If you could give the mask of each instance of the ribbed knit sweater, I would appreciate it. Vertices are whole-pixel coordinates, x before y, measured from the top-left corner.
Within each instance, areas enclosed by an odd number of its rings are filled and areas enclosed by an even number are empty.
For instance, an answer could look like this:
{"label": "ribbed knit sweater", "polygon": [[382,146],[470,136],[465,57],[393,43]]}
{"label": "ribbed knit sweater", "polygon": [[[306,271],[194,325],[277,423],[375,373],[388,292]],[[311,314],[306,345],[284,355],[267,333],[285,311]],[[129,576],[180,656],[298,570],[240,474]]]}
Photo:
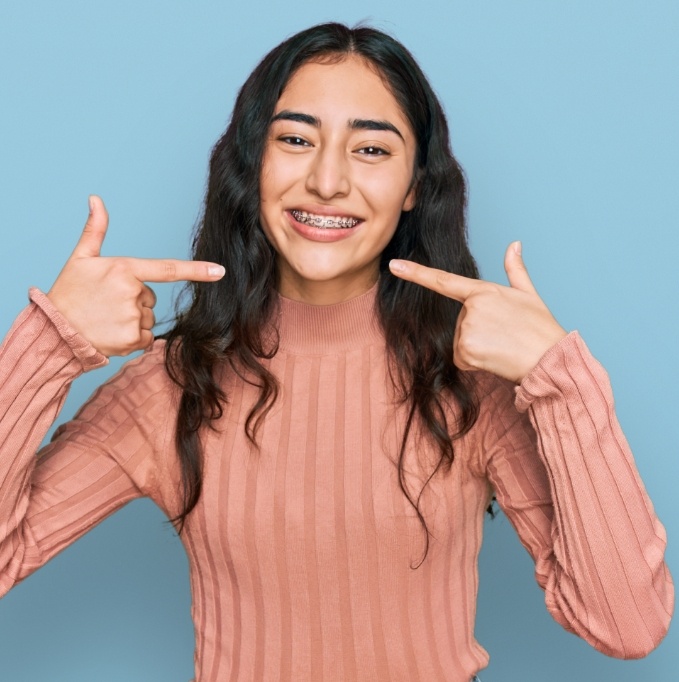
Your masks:
{"label": "ribbed knit sweater", "polygon": [[[664,561],[665,533],[644,490],[615,414],[607,375],[574,331],[549,351],[519,387],[482,372],[474,373],[481,413],[472,431],[455,441],[455,460],[450,472],[436,474],[425,488],[420,502],[432,537],[425,563],[413,570],[423,551],[423,528],[399,487],[396,463],[406,412],[395,403],[388,375],[384,336],[374,314],[375,290],[335,306],[313,306],[280,298],[280,350],[267,364],[280,383],[280,394],[260,433],[261,448],[250,446],[243,425],[258,391],[229,370],[221,377],[229,401],[215,429],[204,431],[204,489],[181,537],[189,558],[196,642],[195,681],[377,681],[466,682],[489,661],[473,634],[484,511],[492,490],[536,564],[536,575],[554,619],[608,655],[640,657],[657,645],[666,632],[673,607],[673,585]],[[171,517],[179,511],[180,476],[174,438],[178,391],[165,372],[162,342],[125,366],[95,394],[36,457],[37,448],[58,413],[73,378],[107,361],[75,332],[39,291],[31,290],[32,303],[23,311],[0,348],[0,595],[132,498],[149,496]],[[406,451],[406,475],[409,488],[417,495],[439,455],[426,439]]]}

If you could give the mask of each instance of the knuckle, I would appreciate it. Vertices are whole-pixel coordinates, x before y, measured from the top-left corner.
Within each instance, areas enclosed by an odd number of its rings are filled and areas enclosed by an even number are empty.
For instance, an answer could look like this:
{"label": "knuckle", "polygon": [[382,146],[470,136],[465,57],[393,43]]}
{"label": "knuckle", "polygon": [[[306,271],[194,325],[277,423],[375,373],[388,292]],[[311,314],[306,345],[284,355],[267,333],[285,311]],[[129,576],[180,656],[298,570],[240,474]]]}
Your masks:
{"label": "knuckle", "polygon": [[128,325],[125,330],[121,335],[121,346],[131,352],[138,347],[141,337],[141,328],[137,325]]}
{"label": "knuckle", "polygon": [[460,355],[458,352],[453,352],[453,363],[458,369],[463,370],[468,370],[469,366]]}
{"label": "knuckle", "polygon": [[109,267],[108,276],[109,281],[114,285],[116,291],[121,295],[126,297],[136,290],[136,281],[130,273],[129,269],[124,261],[116,259],[110,263]]}
{"label": "knuckle", "polygon": [[137,289],[133,280],[129,280],[125,278],[117,281],[114,289],[110,292],[120,304],[120,314],[124,315],[127,319],[133,319],[134,314],[133,310],[138,306],[135,305],[138,294]]}
{"label": "knuckle", "polygon": [[487,301],[489,297],[493,297],[502,291],[498,285],[489,281],[488,283],[484,283],[484,286],[480,287],[470,296],[468,300],[476,304],[480,302]]}
{"label": "knuckle", "polygon": [[118,276],[122,275],[126,275],[128,272],[128,268],[126,262],[120,258],[113,257],[108,259],[109,267],[111,273]]}
{"label": "knuckle", "polygon": [[469,340],[467,335],[461,335],[460,339],[459,339],[457,348],[458,354],[461,358],[465,359],[469,359],[473,353],[473,347]]}
{"label": "knuckle", "polygon": [[470,315],[465,315],[464,318],[460,320],[459,325],[459,332],[460,340],[467,344],[470,332],[473,328],[473,316],[470,320]]}
{"label": "knuckle", "polygon": [[479,359],[479,349],[478,345],[475,341],[472,334],[467,333],[460,335],[457,346],[458,357],[467,367],[467,368],[476,366]]}
{"label": "knuckle", "polygon": [[450,273],[443,271],[439,271],[436,273],[435,280],[436,284],[443,287],[450,283],[452,278]]}
{"label": "knuckle", "polygon": [[166,278],[171,279],[175,278],[177,271],[177,267],[175,263],[171,261],[163,261],[163,273]]}

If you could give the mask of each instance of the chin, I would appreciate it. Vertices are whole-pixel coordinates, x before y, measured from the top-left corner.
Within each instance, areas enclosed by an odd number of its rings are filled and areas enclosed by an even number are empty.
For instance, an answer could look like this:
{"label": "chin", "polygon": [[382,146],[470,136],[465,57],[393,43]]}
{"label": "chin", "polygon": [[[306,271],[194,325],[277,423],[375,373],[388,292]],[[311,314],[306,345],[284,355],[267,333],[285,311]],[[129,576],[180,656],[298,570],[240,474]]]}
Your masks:
{"label": "chin", "polygon": [[360,269],[359,271],[345,263],[336,261],[332,259],[324,259],[320,254],[311,254],[306,259],[300,260],[289,266],[291,271],[292,276],[300,281],[307,281],[317,283],[328,282],[344,278],[360,277]]}

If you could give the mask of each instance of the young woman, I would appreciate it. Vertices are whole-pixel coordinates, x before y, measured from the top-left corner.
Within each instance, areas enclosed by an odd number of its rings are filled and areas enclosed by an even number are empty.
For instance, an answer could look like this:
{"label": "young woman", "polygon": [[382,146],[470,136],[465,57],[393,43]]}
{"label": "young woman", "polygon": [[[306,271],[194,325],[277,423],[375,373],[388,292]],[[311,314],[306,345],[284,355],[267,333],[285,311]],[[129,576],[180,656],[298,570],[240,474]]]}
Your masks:
{"label": "young woman", "polygon": [[[71,258],[47,295],[35,290],[0,351],[0,590],[7,590],[128,500],[147,494],[173,519],[189,556],[196,637],[196,680],[408,680],[468,682],[489,658],[473,636],[483,514],[494,494],[533,558],[548,608],[558,622],[610,656],[640,657],[652,650],[666,633],[673,604],[672,582],[663,559],[666,536],[650,505],[615,415],[608,379],[577,333],[565,333],[538,296],[522,263],[520,243],[509,245],[505,259],[509,287],[480,281],[466,242],[464,178],[450,150],[445,116],[425,77],[403,45],[374,29],[325,24],[299,33],[272,50],[249,77],[238,97],[230,125],[213,150],[203,220],[194,242],[194,262],[100,258],[108,218],[100,198],[91,197],[88,223]],[[147,350],[99,390],[38,456],[34,454],[75,376],[137,349]],[[191,280],[192,300],[165,339],[153,341],[155,296],[145,281]]]}

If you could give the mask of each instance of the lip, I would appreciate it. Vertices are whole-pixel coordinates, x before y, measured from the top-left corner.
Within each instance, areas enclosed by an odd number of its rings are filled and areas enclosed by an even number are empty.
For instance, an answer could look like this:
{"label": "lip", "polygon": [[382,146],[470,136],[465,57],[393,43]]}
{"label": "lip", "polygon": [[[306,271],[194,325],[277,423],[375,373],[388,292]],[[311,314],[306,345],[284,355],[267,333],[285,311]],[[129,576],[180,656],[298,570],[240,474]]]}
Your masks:
{"label": "lip", "polygon": [[286,210],[285,213],[291,226],[300,236],[311,241],[328,243],[340,241],[349,238],[359,230],[364,223],[362,219],[354,228],[342,228],[338,229],[328,228],[319,228],[297,221],[292,214],[290,210],[297,210],[323,215],[342,217],[357,217],[350,214],[330,210],[326,207],[324,211],[313,210],[309,208],[295,207],[294,209]]}

